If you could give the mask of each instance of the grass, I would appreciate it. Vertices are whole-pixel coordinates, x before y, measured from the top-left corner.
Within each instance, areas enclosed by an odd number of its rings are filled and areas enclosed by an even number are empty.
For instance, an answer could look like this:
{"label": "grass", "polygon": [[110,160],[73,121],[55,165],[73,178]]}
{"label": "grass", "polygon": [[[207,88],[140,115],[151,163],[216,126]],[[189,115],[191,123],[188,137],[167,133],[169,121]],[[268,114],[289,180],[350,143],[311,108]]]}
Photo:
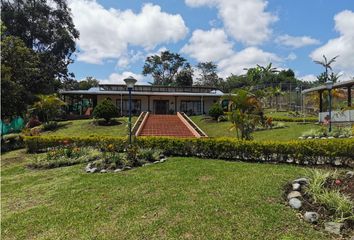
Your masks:
{"label": "grass", "polygon": [[[116,119],[122,123],[120,125],[110,126],[101,126],[92,124],[92,119],[79,120],[65,121],[60,123],[64,125],[55,131],[49,131],[41,133],[44,135],[59,136],[75,136],[79,137],[92,136],[127,136],[128,132],[128,122],[127,118],[120,118]],[[137,118],[133,116],[132,121],[132,127]]]}
{"label": "grass", "polygon": [[[283,122],[286,128],[278,129],[274,129],[254,132],[252,135],[254,138],[254,140],[260,141],[267,140],[271,140],[286,141],[291,140],[298,139],[303,133],[312,129],[317,129],[321,126],[311,123],[307,124],[298,123],[294,122]],[[221,122],[219,123],[215,121],[211,121],[205,120],[205,116],[192,116],[191,119],[210,137],[236,137],[236,130],[230,131],[231,123],[229,122]]]}
{"label": "grass", "polygon": [[1,200],[2,224],[1,233],[2,239],[209,239],[320,239],[325,240],[331,238],[298,219],[297,212],[284,205],[282,197],[284,185],[287,181],[305,175],[306,169],[301,167],[286,165],[256,164],[215,160],[202,160],[194,158],[171,158],[163,164],[156,164],[117,174],[87,174],[83,172],[84,165],[80,165],[48,170],[34,171],[23,167],[26,163],[24,150],[7,153],[2,156],[2,189]]}

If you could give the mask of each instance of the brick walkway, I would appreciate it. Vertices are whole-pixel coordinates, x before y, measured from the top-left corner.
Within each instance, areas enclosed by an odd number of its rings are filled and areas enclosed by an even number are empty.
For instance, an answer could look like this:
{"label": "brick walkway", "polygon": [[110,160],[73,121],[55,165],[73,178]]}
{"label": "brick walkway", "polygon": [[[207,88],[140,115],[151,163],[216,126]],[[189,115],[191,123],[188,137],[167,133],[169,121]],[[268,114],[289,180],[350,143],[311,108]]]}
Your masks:
{"label": "brick walkway", "polygon": [[179,119],[177,115],[155,115],[151,114],[150,116],[149,114],[147,121],[146,121],[140,134],[138,135],[143,136],[163,136],[184,137],[194,137],[193,133],[189,130],[185,124]]}

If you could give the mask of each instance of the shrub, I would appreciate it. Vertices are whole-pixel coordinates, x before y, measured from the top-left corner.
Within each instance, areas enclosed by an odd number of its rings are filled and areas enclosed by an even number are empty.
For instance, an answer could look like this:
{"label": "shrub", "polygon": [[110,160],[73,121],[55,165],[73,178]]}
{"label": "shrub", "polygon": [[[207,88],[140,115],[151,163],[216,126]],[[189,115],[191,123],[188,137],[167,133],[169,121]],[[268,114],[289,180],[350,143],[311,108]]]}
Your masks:
{"label": "shrub", "polygon": [[149,162],[153,162],[159,160],[159,159],[161,152],[162,151],[158,151],[151,148],[146,148],[144,149],[140,149],[138,156],[139,159],[144,160]]}
{"label": "shrub", "polygon": [[50,121],[43,124],[43,130],[46,131],[51,131],[56,130],[59,126],[58,122],[54,121]]}
{"label": "shrub", "polygon": [[93,112],[94,119],[95,118],[101,118],[105,119],[106,122],[109,122],[111,118],[119,116],[118,115],[118,111],[116,107],[110,100],[106,99],[96,106]]}
{"label": "shrub", "polygon": [[[166,155],[183,156],[193,156],[205,158],[265,162],[289,162],[299,164],[332,164],[350,166],[354,166],[354,139],[336,139],[314,140],[295,140],[287,142],[267,141],[244,141],[231,138],[189,138],[185,139],[181,138],[155,137],[138,137],[135,142],[139,147],[144,148],[161,149]],[[123,152],[127,145],[127,139],[122,137],[74,137],[70,138],[64,137],[42,136],[26,136],[24,139],[29,152],[36,152],[45,151],[50,148],[73,143],[78,147],[92,146],[104,150],[111,144],[112,151]]]}
{"label": "shrub", "polygon": [[217,120],[219,117],[220,116],[224,114],[222,107],[218,103],[214,103],[211,107],[209,111],[209,115],[215,120]]}
{"label": "shrub", "polygon": [[1,142],[1,152],[5,152],[14,150],[19,149],[24,147],[25,145],[23,141],[23,137],[19,134],[15,133],[11,134],[8,134],[2,137]]}
{"label": "shrub", "polygon": [[276,116],[272,116],[272,120],[274,121],[289,122],[318,122],[318,118],[314,117],[302,117],[304,118],[296,117],[284,117]]}
{"label": "shrub", "polygon": [[61,147],[55,148],[45,153],[37,155],[33,157],[27,167],[34,168],[42,168],[46,169],[49,168],[53,168],[72,165],[87,162],[93,161],[97,159],[101,156],[101,152],[93,148],[83,148],[68,146],[70,147]]}

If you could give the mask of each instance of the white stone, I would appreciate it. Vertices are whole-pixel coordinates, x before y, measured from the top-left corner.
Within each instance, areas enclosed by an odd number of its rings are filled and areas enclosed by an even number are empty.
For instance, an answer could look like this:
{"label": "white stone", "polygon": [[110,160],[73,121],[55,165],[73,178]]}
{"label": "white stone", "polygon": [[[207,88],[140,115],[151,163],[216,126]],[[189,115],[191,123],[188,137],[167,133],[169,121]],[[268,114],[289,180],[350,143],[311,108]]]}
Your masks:
{"label": "white stone", "polygon": [[354,172],[353,171],[349,171],[346,173],[346,177],[351,178],[354,176]]}
{"label": "white stone", "polygon": [[321,137],[321,139],[328,139],[325,137]]}
{"label": "white stone", "polygon": [[295,180],[294,179],[293,183],[297,183],[306,185],[307,183],[308,185],[309,181],[307,178],[300,178]]}
{"label": "white stone", "polygon": [[120,172],[123,170],[121,169],[115,169],[114,171],[115,173]]}
{"label": "white stone", "polygon": [[133,169],[129,166],[126,166],[122,169],[124,170],[128,170]]}
{"label": "white stone", "polygon": [[90,173],[94,173],[99,169],[95,168],[91,168],[90,171]]}
{"label": "white stone", "polygon": [[289,200],[289,204],[292,208],[296,209],[300,209],[302,205],[302,202],[297,198],[292,198]]}
{"label": "white stone", "polygon": [[304,220],[307,222],[314,223],[318,222],[319,218],[319,214],[315,212],[305,212],[304,216]]}
{"label": "white stone", "polygon": [[339,235],[340,235],[341,231],[342,228],[344,224],[343,223],[331,222],[326,222],[325,224],[324,222],[325,230],[328,232],[333,233]]}
{"label": "white stone", "polygon": [[334,139],[334,137],[333,136],[329,136],[328,139]]}
{"label": "white stone", "polygon": [[298,191],[294,191],[290,192],[287,196],[288,201],[289,200],[293,198],[297,198],[302,196],[300,192]]}
{"label": "white stone", "polygon": [[99,172],[102,173],[107,173],[107,170],[105,169],[103,169]]}
{"label": "white stone", "polygon": [[340,135],[339,138],[345,138],[345,135]]}
{"label": "white stone", "polygon": [[296,191],[300,190],[301,185],[298,183],[294,183],[292,184],[292,188],[295,192]]}
{"label": "white stone", "polygon": [[310,136],[308,137],[306,138],[308,139],[312,139],[314,138]]}

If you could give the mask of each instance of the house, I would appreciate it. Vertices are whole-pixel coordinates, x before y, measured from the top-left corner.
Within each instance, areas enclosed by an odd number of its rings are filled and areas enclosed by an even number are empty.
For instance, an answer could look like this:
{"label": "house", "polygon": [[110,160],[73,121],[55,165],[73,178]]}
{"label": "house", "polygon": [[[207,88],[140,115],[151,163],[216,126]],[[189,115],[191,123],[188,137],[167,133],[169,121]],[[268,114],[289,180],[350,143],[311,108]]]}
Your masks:
{"label": "house", "polygon": [[[189,115],[194,115],[207,114],[211,106],[221,98],[225,94],[218,89],[211,87],[196,86],[184,87],[145,85],[135,85],[132,91],[132,114],[137,115],[145,111],[155,114],[174,114],[178,112],[184,112]],[[90,116],[95,106],[105,99],[110,99],[116,106],[121,116],[127,115],[129,110],[129,99],[127,86],[124,84],[101,84],[96,88],[92,88],[88,90],[74,90],[60,91],[61,97],[67,104],[67,113],[71,115],[83,115]]]}

